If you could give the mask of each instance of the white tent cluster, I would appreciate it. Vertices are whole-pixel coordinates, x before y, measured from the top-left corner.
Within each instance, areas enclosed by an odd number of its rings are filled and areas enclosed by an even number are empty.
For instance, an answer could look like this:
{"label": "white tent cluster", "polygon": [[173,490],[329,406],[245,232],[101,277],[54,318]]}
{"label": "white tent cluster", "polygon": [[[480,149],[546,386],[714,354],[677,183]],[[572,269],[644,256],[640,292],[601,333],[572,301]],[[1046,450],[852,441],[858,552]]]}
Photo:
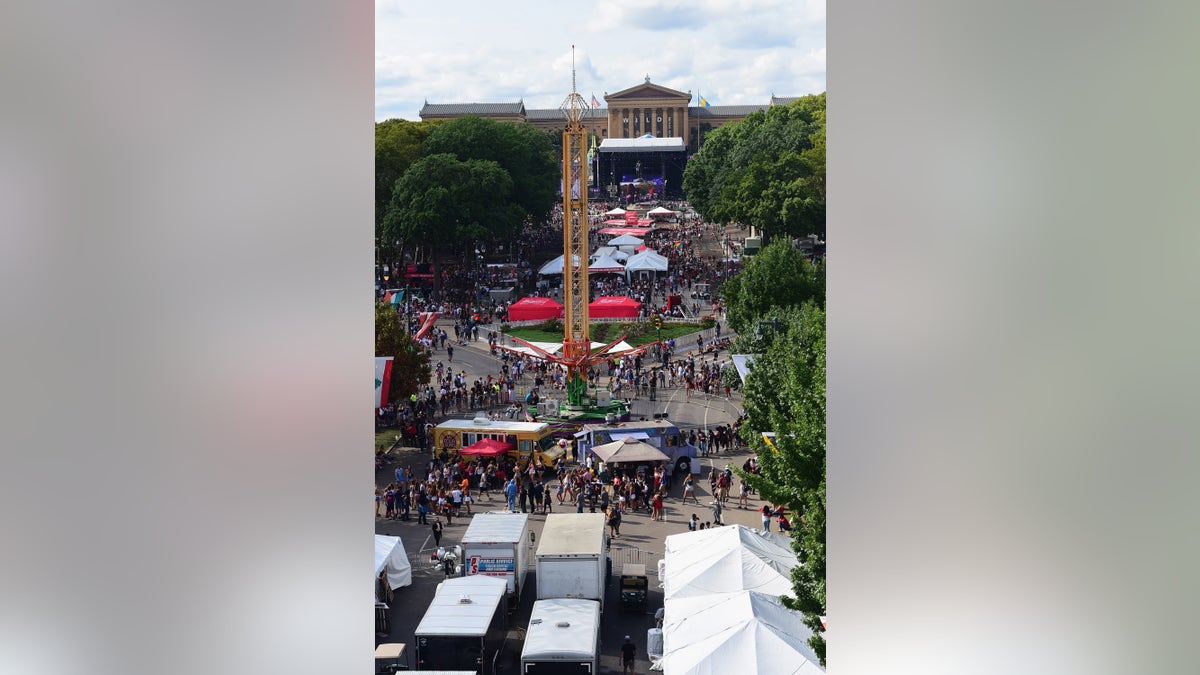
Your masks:
{"label": "white tent cluster", "polygon": [[711,673],[738,672],[807,674],[824,672],[807,641],[812,634],[799,613],[784,607],[778,597],[791,592],[790,573],[798,562],[785,536],[735,525],[668,536],[659,572],[664,588],[663,656],[659,665],[666,675],[707,675]]}

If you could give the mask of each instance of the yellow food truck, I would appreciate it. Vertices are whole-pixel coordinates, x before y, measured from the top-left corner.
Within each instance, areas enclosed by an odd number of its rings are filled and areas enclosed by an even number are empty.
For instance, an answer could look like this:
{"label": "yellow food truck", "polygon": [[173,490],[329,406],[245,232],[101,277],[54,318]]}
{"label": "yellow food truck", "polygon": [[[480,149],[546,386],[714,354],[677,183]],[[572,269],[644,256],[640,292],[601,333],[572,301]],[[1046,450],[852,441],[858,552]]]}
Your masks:
{"label": "yellow food truck", "polygon": [[465,456],[492,457],[506,454],[516,460],[521,467],[526,466],[533,456],[539,458],[544,466],[552,466],[564,450],[553,436],[550,425],[542,422],[500,421],[479,417],[471,420],[453,419],[438,424],[433,430],[433,452],[435,457],[450,457],[455,451]]}

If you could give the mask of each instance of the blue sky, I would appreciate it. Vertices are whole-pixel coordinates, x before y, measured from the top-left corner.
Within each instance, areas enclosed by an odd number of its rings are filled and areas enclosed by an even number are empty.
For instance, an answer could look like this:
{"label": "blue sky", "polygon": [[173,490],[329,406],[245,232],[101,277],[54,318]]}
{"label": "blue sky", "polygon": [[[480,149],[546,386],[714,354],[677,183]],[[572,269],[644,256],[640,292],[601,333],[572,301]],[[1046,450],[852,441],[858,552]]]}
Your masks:
{"label": "blue sky", "polygon": [[763,104],[771,97],[801,95],[825,91],[825,0],[539,0],[500,3],[477,0],[434,2],[407,0],[376,0],[376,121],[392,118],[419,120],[418,112],[426,100],[432,103],[524,101],[527,108],[557,108],[570,91],[571,47],[574,43],[578,90],[587,99],[598,97],[642,83],[648,73],[653,83],[702,95],[713,105]]}

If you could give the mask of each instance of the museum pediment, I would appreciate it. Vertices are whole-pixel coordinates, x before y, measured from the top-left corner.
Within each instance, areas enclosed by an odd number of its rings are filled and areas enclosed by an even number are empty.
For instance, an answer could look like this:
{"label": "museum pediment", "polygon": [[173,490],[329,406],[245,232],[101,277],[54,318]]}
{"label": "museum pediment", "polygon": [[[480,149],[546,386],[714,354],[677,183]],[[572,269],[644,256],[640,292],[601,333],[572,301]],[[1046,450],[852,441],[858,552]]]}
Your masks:
{"label": "museum pediment", "polygon": [[604,100],[609,103],[627,104],[645,100],[677,99],[681,102],[690,101],[692,97],[690,93],[682,92],[652,83],[648,81],[615,93],[605,95]]}

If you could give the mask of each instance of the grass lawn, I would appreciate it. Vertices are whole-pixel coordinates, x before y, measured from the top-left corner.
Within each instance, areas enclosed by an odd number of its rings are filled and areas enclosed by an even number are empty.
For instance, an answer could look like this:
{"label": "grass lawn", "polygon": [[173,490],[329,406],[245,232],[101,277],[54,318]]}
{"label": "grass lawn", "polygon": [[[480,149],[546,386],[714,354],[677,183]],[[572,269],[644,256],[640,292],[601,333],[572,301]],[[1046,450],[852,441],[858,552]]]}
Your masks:
{"label": "grass lawn", "polygon": [[[534,327],[518,327],[510,330],[508,334],[528,341],[539,342],[561,342],[563,338],[562,332],[550,332],[539,330]],[[589,332],[595,342],[610,341],[621,335],[624,328],[624,324],[598,323],[590,323]],[[662,339],[666,340],[679,337],[701,331],[699,324],[695,323],[664,323],[661,333]],[[631,346],[637,346],[657,340],[658,336],[656,331],[652,330],[646,334],[626,339]],[[608,329],[607,340],[601,340],[595,336],[596,328],[602,325],[612,326]]]}
{"label": "grass lawn", "polygon": [[401,429],[397,427],[383,429],[375,434],[375,448],[382,446],[386,449],[391,447],[394,442],[397,435],[401,435]]}

